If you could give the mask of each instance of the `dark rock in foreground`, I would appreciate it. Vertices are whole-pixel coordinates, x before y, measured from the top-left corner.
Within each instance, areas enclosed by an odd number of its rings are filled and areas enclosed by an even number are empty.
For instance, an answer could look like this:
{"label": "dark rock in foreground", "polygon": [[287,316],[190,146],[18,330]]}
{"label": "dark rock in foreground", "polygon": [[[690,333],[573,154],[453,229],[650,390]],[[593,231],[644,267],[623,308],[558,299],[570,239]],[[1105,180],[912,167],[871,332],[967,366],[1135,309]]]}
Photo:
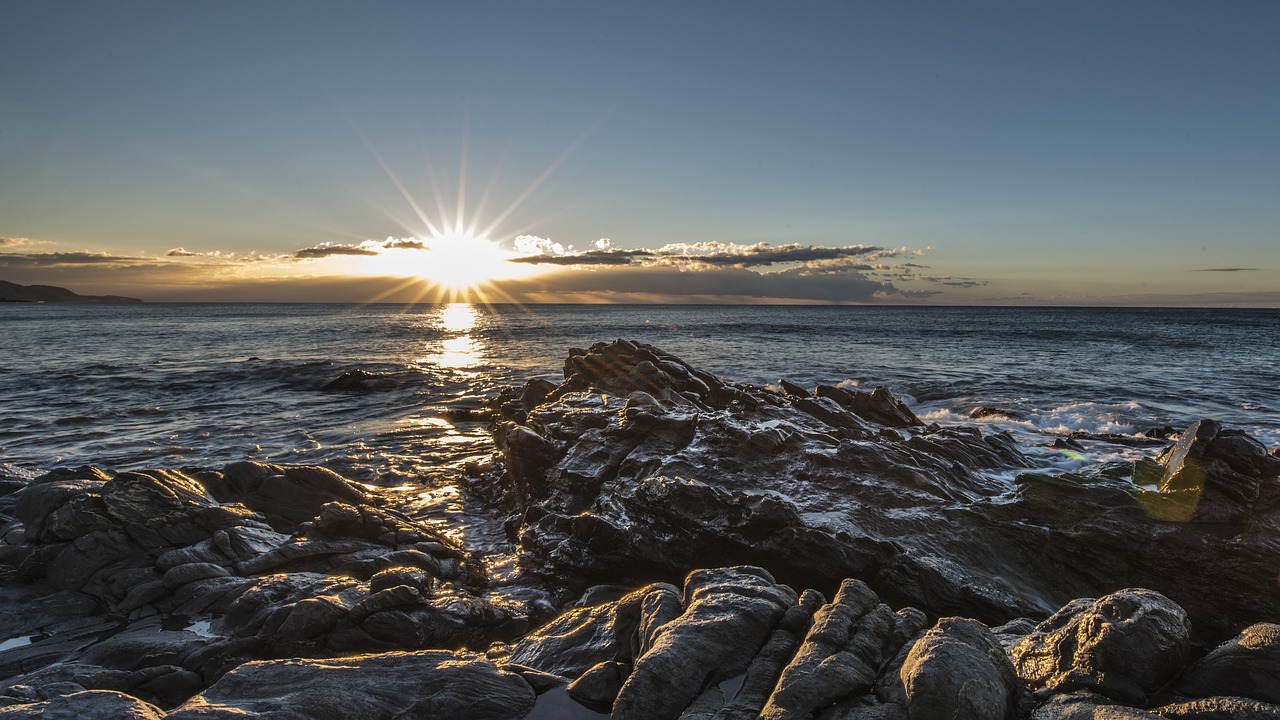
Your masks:
{"label": "dark rock in foreground", "polygon": [[520,720],[534,707],[534,691],[520,675],[498,669],[493,663],[473,655],[440,651],[424,651],[348,657],[334,660],[283,660],[247,663],[231,671],[204,692],[165,717],[169,720],[202,720],[244,718],[286,718],[304,720],[335,718],[359,718],[363,720],[407,720],[411,718],[452,718],[474,720]]}
{"label": "dark rock in foreground", "polygon": [[[977,620],[949,617],[927,627],[923,613],[913,608],[891,609],[861,581],[846,579],[830,603],[813,589],[798,593],[775,582],[760,568],[736,567],[690,573],[679,602],[673,586],[658,584],[642,587],[614,601],[573,609],[518,642],[506,658],[512,668],[562,676],[570,689],[583,684],[612,691],[591,694],[591,706],[611,711],[614,718],[738,720],[969,718],[976,720],[1097,718],[1277,718],[1280,708],[1269,700],[1277,685],[1273,662],[1280,643],[1269,627],[1255,628],[1188,667],[1188,626],[1184,610],[1157,592],[1134,588],[1100,598],[1077,599],[1040,624],[1013,623],[996,633]],[[607,671],[611,682],[592,680]]]}
{"label": "dark rock in foreground", "polygon": [[563,384],[534,381],[496,403],[499,472],[472,474],[476,489],[505,508],[524,566],[556,586],[569,609],[557,613],[490,592],[489,564],[474,551],[391,507],[386,495],[323,468],[239,463],[215,470],[113,472],[90,467],[0,478],[0,640],[0,718],[246,718],[299,719],[524,718],[538,695],[630,718],[726,720],[985,718],[1280,718],[1280,592],[1276,584],[1280,458],[1241,432],[1202,420],[1156,457],[1136,463],[1131,478],[1023,474],[1011,486],[997,479],[1028,464],[1009,436],[925,425],[888,392],[780,383],[781,392],[724,382],[651,347],[620,341],[571,354]]}
{"label": "dark rock in foreground", "polygon": [[529,562],[564,582],[635,581],[669,577],[711,564],[759,564],[794,586],[832,590],[845,577],[863,578],[882,596],[899,603],[999,624],[1015,616],[1044,617],[1076,597],[1095,597],[1126,587],[1151,587],[1185,607],[1202,642],[1217,643],[1249,624],[1280,617],[1280,589],[1273,578],[1280,561],[1280,461],[1250,437],[1207,420],[1186,431],[1176,446],[1134,468],[1135,482],[1104,477],[1023,474],[1013,486],[993,478],[1031,465],[1008,436],[967,428],[926,427],[888,393],[819,386],[811,392],[787,382],[777,391],[722,381],[650,346],[621,340],[571,352],[559,387],[537,380],[501,402],[495,436],[506,470],[476,488],[513,510],[512,527]]}
{"label": "dark rock in foreground", "polygon": [[486,595],[486,572],[458,543],[378,502],[378,498],[330,470],[316,467],[266,465],[245,462],[214,471],[151,470],[113,473],[94,468],[57,471],[36,478],[15,492],[14,521],[5,526],[0,562],[7,578],[30,584],[7,589],[5,619],[0,625],[5,637],[26,639],[0,654],[0,683],[11,683],[0,699],[54,703],[60,696],[86,690],[121,691],[163,707],[174,707],[246,661],[268,658],[326,657],[403,649],[485,647],[492,641],[515,638],[529,629],[526,607]]}

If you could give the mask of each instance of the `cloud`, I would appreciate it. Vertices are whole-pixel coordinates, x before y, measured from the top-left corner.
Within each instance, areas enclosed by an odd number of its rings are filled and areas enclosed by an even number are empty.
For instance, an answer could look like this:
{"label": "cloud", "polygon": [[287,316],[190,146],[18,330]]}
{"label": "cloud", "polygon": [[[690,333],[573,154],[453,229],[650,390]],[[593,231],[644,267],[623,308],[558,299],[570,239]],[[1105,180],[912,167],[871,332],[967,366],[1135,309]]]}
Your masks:
{"label": "cloud", "polygon": [[197,259],[203,262],[206,266],[211,263],[216,264],[220,263],[229,264],[249,264],[270,261],[282,262],[293,259],[293,256],[276,254],[266,255],[253,252],[241,255],[235,253],[219,251],[200,252],[188,250],[182,247],[171,249],[165,253],[166,257],[174,258]]}
{"label": "cloud", "polygon": [[970,288],[988,285],[989,281],[963,277],[945,276],[929,276],[907,275],[903,274],[902,278],[927,282],[940,285],[965,288]]}
{"label": "cloud", "polygon": [[[514,239],[513,244],[516,252],[529,256],[563,256],[572,252],[572,246],[566,247],[549,239],[533,235],[521,235]],[[603,248],[596,248],[600,250],[607,249],[607,245]],[[516,260],[529,262],[532,260]]]}
{"label": "cloud", "polygon": [[158,259],[150,258],[112,255],[105,253],[79,252],[56,252],[52,253],[8,253],[0,254],[0,267],[25,267],[83,265],[128,265],[140,263],[154,264]]}
{"label": "cloud", "polygon": [[348,256],[375,256],[381,253],[363,246],[325,244],[299,250],[293,256],[298,259],[313,259],[324,258],[337,255]]}
{"label": "cloud", "polygon": [[552,301],[566,297],[579,301],[590,295],[598,300],[622,302],[635,301],[679,302],[697,298],[725,301],[756,300],[782,300],[820,302],[871,302],[900,294],[892,284],[873,280],[855,271],[816,273],[798,269],[772,273],[762,273],[743,268],[710,268],[694,271],[672,266],[651,265],[647,266],[605,266],[587,270],[570,268],[560,268],[536,277],[499,283],[495,289],[507,297]]}
{"label": "cloud", "polygon": [[82,293],[127,295],[152,300],[177,300],[415,302],[478,300],[505,302],[783,302],[834,303],[913,302],[941,293],[941,286],[971,287],[984,281],[947,276],[925,277],[914,274],[916,263],[898,263],[895,258],[915,257],[915,250],[865,245],[834,247],[796,244],[676,243],[656,248],[616,248],[608,238],[600,238],[581,250],[532,234],[515,239],[514,246],[526,254],[511,261],[540,267],[536,274],[488,283],[480,293],[465,298],[441,295],[446,292],[413,277],[354,277],[345,274],[351,265],[337,260],[325,265],[323,257],[367,257],[395,251],[432,251],[432,238],[390,238],[353,243],[325,242],[281,255],[243,254],[172,247],[157,258],[86,252],[28,253],[0,251],[0,267],[7,279],[26,284],[64,285]]}
{"label": "cloud", "polygon": [[296,259],[317,259],[335,256],[375,256],[388,249],[405,250],[430,250],[429,241],[425,242],[416,238],[399,238],[389,237],[382,241],[366,240],[356,244],[323,243],[319,245],[298,250],[292,255]]}
{"label": "cloud", "polygon": [[624,265],[657,265],[738,268],[767,267],[784,264],[803,264],[813,268],[870,270],[869,261],[887,257],[896,257],[901,250],[861,245],[837,247],[792,244],[773,246],[763,242],[751,245],[713,241],[669,244],[655,250],[644,249],[626,250],[612,248],[608,238],[598,239],[591,250],[576,252],[572,248],[535,236],[520,236],[515,243],[516,250],[526,254],[510,261],[521,263],[567,266]]}
{"label": "cloud", "polygon": [[1223,268],[1206,268],[1193,270],[1193,272],[1224,272],[1228,273],[1235,272],[1246,272],[1257,271],[1259,268],[1228,267]]}
{"label": "cloud", "polygon": [[753,267],[792,263],[809,263],[821,261],[835,261],[850,258],[873,259],[885,256],[886,248],[860,245],[842,247],[808,246],[793,244],[774,246],[762,242],[754,245],[712,242],[668,244],[654,254],[662,258],[688,260],[700,264],[733,267]]}
{"label": "cloud", "polygon": [[381,244],[381,248],[388,249],[425,250],[429,248],[421,241],[413,238],[399,239],[389,238]]}
{"label": "cloud", "polygon": [[26,238],[6,237],[0,237],[0,247],[15,246],[23,244],[27,240]]}
{"label": "cloud", "polygon": [[582,265],[586,266],[597,265],[631,265],[635,259],[653,257],[655,253],[645,250],[623,250],[609,249],[607,250],[592,250],[574,254],[548,255],[539,255],[511,258],[508,262],[519,263],[558,265],[563,266]]}

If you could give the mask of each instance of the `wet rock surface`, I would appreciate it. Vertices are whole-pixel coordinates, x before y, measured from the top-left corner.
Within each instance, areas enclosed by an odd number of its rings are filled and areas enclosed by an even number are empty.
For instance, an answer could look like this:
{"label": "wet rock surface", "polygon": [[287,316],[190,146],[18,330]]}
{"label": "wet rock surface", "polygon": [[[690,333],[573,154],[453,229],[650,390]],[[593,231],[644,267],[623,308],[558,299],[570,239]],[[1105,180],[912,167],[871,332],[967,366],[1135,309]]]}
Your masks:
{"label": "wet rock surface", "polygon": [[208,689],[165,717],[174,720],[190,720],[212,718],[293,718],[318,720],[337,717],[388,720],[415,718],[473,718],[477,720],[519,720],[534,707],[534,691],[520,675],[498,669],[493,663],[471,654],[442,651],[423,651],[411,653],[390,653],[325,660],[285,660],[250,662],[230,671]]}
{"label": "wet rock surface", "polygon": [[[0,625],[6,640],[0,662],[0,706],[30,706],[21,712],[57,714],[87,691],[126,693],[143,703],[169,709],[183,703],[246,662],[271,658],[320,658],[405,649],[485,647],[492,641],[516,638],[529,629],[528,607],[487,594],[486,570],[467,550],[434,528],[409,519],[366,490],[325,468],[236,463],[220,471],[150,470],[116,473],[98,468],[55,471],[17,487],[0,554],[6,579]],[[141,706],[118,715],[148,717]],[[222,716],[204,708],[200,717]]]}
{"label": "wet rock surface", "polygon": [[[1011,650],[1019,674],[1033,690],[1048,695],[1085,689],[1125,702],[1140,703],[1167,684],[1186,665],[1189,652],[1191,627],[1182,609],[1163,595],[1145,589],[1129,589],[1096,600],[1076,599],[1040,624]],[[1137,657],[1145,658],[1141,664],[1132,662]]]}
{"label": "wet rock surface", "polygon": [[[780,382],[776,390],[723,381],[649,345],[620,341],[571,352],[562,384],[538,380],[503,393],[491,406],[497,462],[468,474],[468,489],[505,519],[514,557],[497,562],[433,524],[405,516],[391,494],[320,467],[235,463],[220,469],[114,471],[93,467],[0,477],[0,717],[275,718],[541,718],[537,697],[617,718],[798,719],[1280,717],[1279,651],[1280,456],[1238,431],[1203,420],[1135,464],[1130,475],[1015,474],[1031,464],[1010,435],[925,424],[886,390]],[[515,577],[535,590],[519,598],[493,590]]]}
{"label": "wet rock surface", "polygon": [[563,383],[551,388],[545,381],[508,394],[498,408],[495,438],[506,469],[477,482],[477,490],[507,507],[525,559],[568,586],[672,576],[711,564],[751,563],[766,567],[786,583],[833,592],[843,577],[858,577],[891,602],[1000,624],[1015,616],[1044,618],[1071,599],[1105,595],[1125,587],[1148,587],[1165,594],[1186,610],[1204,643],[1218,643],[1250,623],[1280,617],[1280,588],[1262,567],[1280,567],[1280,549],[1272,540],[1280,526],[1280,461],[1252,438],[1206,419],[1183,434],[1176,444],[1136,467],[1132,477],[1023,474],[1012,486],[995,475],[1011,476],[1031,464],[1009,436],[968,427],[925,426],[888,392],[783,383],[778,391],[723,381],[649,345],[621,340],[570,353]]}

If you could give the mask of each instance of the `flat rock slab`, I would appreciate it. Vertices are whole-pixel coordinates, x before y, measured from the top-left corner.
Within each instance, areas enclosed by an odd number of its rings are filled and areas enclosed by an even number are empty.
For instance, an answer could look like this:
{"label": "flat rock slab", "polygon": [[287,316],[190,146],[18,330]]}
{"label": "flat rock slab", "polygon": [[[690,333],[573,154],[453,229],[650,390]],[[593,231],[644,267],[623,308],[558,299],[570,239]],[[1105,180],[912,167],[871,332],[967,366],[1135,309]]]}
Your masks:
{"label": "flat rock slab", "polygon": [[260,718],[264,720],[435,720],[439,719],[498,720],[520,720],[534,708],[534,691],[520,675],[504,671],[479,656],[463,652],[423,651],[372,655],[326,660],[285,660],[246,663],[228,673],[215,684],[167,716],[165,720],[208,720],[212,718]]}

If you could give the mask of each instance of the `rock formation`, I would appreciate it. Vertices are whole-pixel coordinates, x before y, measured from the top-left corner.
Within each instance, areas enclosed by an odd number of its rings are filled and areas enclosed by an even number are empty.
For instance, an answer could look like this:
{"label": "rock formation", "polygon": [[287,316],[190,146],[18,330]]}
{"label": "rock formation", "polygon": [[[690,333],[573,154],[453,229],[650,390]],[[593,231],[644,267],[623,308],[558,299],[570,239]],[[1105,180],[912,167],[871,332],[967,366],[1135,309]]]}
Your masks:
{"label": "rock formation", "polygon": [[1012,486],[992,477],[1031,465],[1009,436],[966,427],[925,426],[889,393],[820,386],[810,391],[786,382],[777,390],[724,382],[650,346],[621,340],[571,352],[559,387],[539,380],[501,399],[495,436],[506,470],[476,487],[507,507],[526,559],[564,582],[645,581],[711,565],[759,564],[794,586],[833,590],[843,577],[863,578],[879,595],[897,603],[999,624],[1014,616],[1044,617],[1076,597],[1095,597],[1125,587],[1148,587],[1166,594],[1187,610],[1203,642],[1217,643],[1250,623],[1280,616],[1280,587],[1259,567],[1280,568],[1280,551],[1271,540],[1280,529],[1280,461],[1252,438],[1206,419],[1187,431],[1175,446],[1137,467],[1086,476],[1023,473]]}
{"label": "rock formation", "polygon": [[0,476],[0,718],[246,718],[299,719],[522,718],[560,701],[625,718],[727,720],[985,718],[1280,718],[1280,590],[1276,583],[1280,458],[1243,433],[1202,420],[1152,458],[1083,475],[1023,473],[1012,484],[998,480],[1030,465],[1010,436],[926,425],[887,391],[828,386],[761,388],[722,381],[648,345],[620,341],[570,353],[563,384],[535,381],[503,393],[492,405],[498,463],[470,474],[471,489],[504,513],[525,583],[545,583],[560,609],[495,593],[486,559],[440,530],[405,516],[385,493],[320,467],[235,463],[224,468],[118,472],[92,467]]}

